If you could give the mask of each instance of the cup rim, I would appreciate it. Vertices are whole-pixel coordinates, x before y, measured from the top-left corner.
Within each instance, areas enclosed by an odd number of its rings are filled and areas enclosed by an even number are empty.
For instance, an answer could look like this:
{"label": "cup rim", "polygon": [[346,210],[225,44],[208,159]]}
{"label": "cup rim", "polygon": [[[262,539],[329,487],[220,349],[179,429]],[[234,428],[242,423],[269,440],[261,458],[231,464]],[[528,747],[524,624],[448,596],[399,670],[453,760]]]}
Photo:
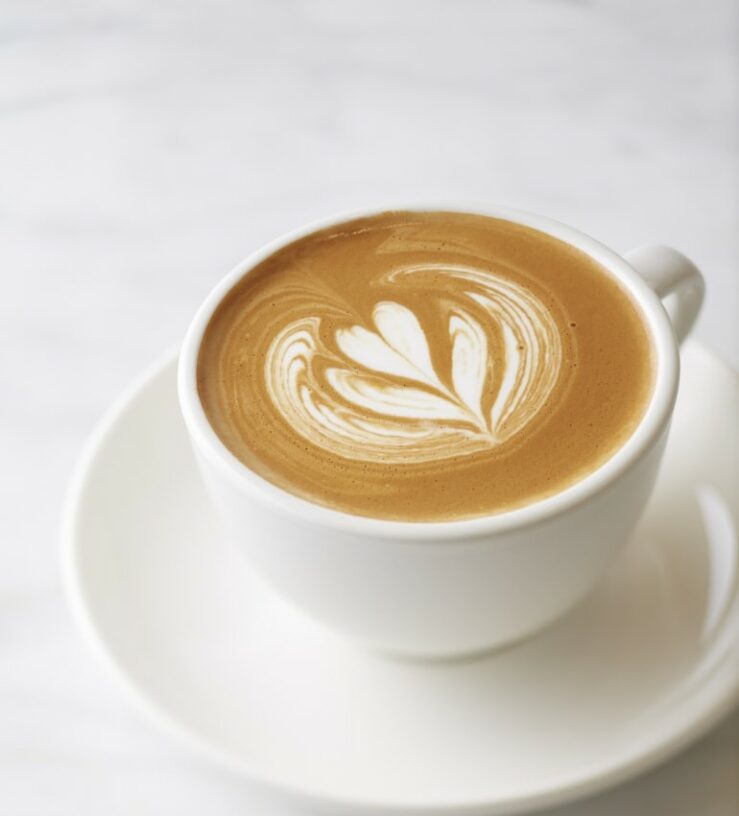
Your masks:
{"label": "cup rim", "polygon": [[[286,233],[262,246],[239,263],[211,290],[191,321],[181,347],[178,365],[178,394],[181,411],[196,452],[207,459],[232,486],[249,494],[255,501],[295,520],[339,531],[386,539],[422,542],[469,539],[515,531],[538,524],[582,504],[604,490],[641,460],[659,438],[669,421],[677,394],[679,375],[679,351],[671,322],[658,296],[621,255],[581,231],[548,217],[505,206],[432,202],[428,204],[404,204],[347,211],[315,221]],[[563,241],[585,253],[612,274],[628,292],[641,311],[651,339],[654,364],[654,379],[651,397],[639,424],[622,446],[595,470],[557,493],[513,509],[485,515],[453,520],[411,521],[367,517],[334,509],[298,496],[268,481],[249,468],[226,447],[208,421],[197,391],[197,364],[201,341],[209,320],[219,304],[240,279],[277,250],[316,231],[355,219],[395,211],[418,212],[444,212],[488,216],[532,228]]]}

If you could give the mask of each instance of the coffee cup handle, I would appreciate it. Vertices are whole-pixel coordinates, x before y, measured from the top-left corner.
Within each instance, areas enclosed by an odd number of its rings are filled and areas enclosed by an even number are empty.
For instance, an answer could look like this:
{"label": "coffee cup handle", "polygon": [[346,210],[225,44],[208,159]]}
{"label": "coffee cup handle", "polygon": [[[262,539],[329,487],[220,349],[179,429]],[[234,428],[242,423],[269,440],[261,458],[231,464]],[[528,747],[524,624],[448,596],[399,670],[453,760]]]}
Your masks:
{"label": "coffee cup handle", "polygon": [[700,311],[704,299],[705,287],[703,276],[696,266],[684,255],[671,247],[656,245],[651,245],[632,250],[624,255],[627,261],[663,301],[664,306],[671,320],[678,342],[682,342],[691,330]]}

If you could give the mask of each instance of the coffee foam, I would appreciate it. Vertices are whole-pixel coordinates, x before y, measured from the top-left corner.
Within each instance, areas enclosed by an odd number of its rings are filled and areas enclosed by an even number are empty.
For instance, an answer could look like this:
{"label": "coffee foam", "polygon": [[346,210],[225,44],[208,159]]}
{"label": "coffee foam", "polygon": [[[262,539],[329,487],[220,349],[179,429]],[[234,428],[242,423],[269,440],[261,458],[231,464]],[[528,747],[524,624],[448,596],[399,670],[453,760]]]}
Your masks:
{"label": "coffee foam", "polygon": [[646,408],[652,385],[651,346],[640,312],[620,285],[592,259],[548,235],[508,222],[473,215],[399,212],[360,219],[317,232],[279,250],[248,273],[225,297],[205,330],[198,363],[198,390],[208,419],[225,445],[252,470],[290,492],[339,510],[382,518],[421,520],[461,518],[509,510],[563,489],[605,462],[633,431]]}
{"label": "coffee foam", "polygon": [[315,303],[314,314],[300,316],[288,323],[270,343],[263,371],[266,390],[283,419],[307,441],[338,456],[356,460],[395,463],[427,462],[497,446],[521,430],[546,402],[561,372],[562,351],[558,328],[545,306],[521,285],[473,267],[460,265],[427,264],[400,266],[384,273],[376,282],[385,288],[423,286],[429,272],[444,277],[467,308],[456,305],[445,308],[448,335],[439,339],[448,344],[451,356],[450,377],[443,379],[433,365],[427,334],[413,311],[397,301],[380,301],[372,307],[372,326],[354,325],[337,329],[328,344],[321,337],[320,303]]}

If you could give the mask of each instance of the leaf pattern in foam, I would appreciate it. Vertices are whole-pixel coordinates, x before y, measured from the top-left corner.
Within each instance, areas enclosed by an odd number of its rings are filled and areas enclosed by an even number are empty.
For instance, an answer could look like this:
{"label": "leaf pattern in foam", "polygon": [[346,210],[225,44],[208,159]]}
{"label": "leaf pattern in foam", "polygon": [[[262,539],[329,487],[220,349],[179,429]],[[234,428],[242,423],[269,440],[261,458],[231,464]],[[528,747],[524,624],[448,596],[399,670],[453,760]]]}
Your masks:
{"label": "leaf pattern in foam", "polygon": [[494,429],[498,429],[506,414],[511,401],[520,396],[520,389],[516,389],[521,378],[522,356],[517,349],[517,339],[513,331],[508,323],[502,322],[502,326],[505,354],[504,374],[494,403],[491,410],[491,424]]}
{"label": "leaf pattern in foam", "polygon": [[346,329],[341,329],[336,332],[336,342],[340,350],[348,359],[373,372],[389,374],[395,376],[413,379],[417,379],[418,372],[408,361],[387,345],[379,335],[361,326],[355,325]]}
{"label": "leaf pattern in foam", "polygon": [[452,342],[452,380],[454,389],[457,395],[479,421],[481,426],[485,429],[486,422],[482,408],[482,395],[488,372],[488,347],[485,333],[477,321],[470,314],[460,311],[449,318],[449,331]]}
{"label": "leaf pattern in foam", "polygon": [[[320,316],[307,315],[284,327],[271,343],[265,370],[274,404],[300,435],[343,456],[377,461],[418,462],[475,452],[502,443],[526,424],[545,403],[560,373],[562,350],[556,324],[545,305],[516,283],[462,266],[448,266],[447,273],[473,287],[464,293],[496,323],[503,339],[503,359],[495,363],[489,358],[491,341],[483,324],[458,305],[447,321],[451,368],[449,384],[442,382],[434,370],[427,337],[414,313],[402,304],[386,301],[375,304],[372,329],[357,325],[336,331],[334,348],[326,347],[319,333]],[[312,365],[316,353],[335,362],[327,368]],[[493,404],[483,413],[482,402],[494,383]],[[407,267],[402,274],[424,271],[425,267]]]}
{"label": "leaf pattern in foam", "polygon": [[376,378],[363,375],[340,368],[328,368],[325,373],[327,380],[334,390],[349,402],[371,412],[398,419],[433,420],[469,422],[470,416],[464,408],[445,398],[426,390],[416,388],[390,385]]}
{"label": "leaf pattern in foam", "polygon": [[426,336],[415,314],[408,308],[398,303],[385,301],[377,304],[373,311],[373,317],[375,324],[386,343],[414,366],[424,376],[426,381],[443,389],[432,364],[430,353]]}

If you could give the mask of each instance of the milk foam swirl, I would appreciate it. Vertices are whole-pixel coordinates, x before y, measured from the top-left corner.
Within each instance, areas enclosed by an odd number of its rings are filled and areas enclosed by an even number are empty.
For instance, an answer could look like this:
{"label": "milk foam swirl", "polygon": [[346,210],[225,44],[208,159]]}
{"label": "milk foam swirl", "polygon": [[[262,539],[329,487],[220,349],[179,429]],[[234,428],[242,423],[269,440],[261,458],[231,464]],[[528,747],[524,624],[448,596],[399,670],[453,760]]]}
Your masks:
{"label": "milk foam swirl", "polygon": [[522,430],[542,409],[557,381],[562,364],[562,344],[557,325],[544,304],[530,291],[508,279],[467,265],[426,264],[400,266],[382,276],[381,284],[396,287],[401,300],[404,285],[430,276],[452,283],[453,299],[438,297],[446,331],[444,354],[434,354],[425,330],[410,307],[393,300],[380,300],[373,306],[371,326],[355,324],[337,328],[328,340],[321,331],[322,305],[316,303],[314,313],[299,316],[285,325],[271,341],[264,365],[266,392],[286,423],[305,440],[336,455],[359,461],[414,464],[479,452],[500,445]]}

